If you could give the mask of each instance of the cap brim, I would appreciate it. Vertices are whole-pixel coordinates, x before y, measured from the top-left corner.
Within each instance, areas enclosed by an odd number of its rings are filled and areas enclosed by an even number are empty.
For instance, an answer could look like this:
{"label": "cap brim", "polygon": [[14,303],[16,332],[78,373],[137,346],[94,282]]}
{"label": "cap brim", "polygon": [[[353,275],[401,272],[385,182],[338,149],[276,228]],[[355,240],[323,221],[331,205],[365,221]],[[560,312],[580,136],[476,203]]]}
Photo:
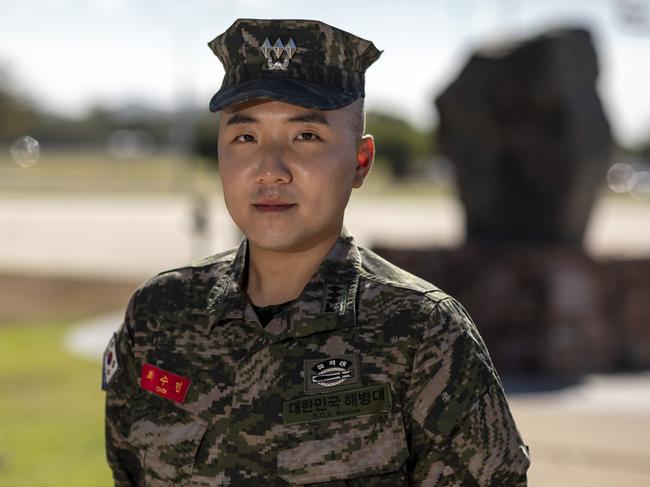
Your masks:
{"label": "cap brim", "polygon": [[268,98],[308,108],[324,110],[340,108],[350,104],[362,95],[326,87],[295,79],[294,78],[269,78],[249,80],[218,91],[211,99],[209,107],[211,112],[219,111],[233,104],[258,99]]}

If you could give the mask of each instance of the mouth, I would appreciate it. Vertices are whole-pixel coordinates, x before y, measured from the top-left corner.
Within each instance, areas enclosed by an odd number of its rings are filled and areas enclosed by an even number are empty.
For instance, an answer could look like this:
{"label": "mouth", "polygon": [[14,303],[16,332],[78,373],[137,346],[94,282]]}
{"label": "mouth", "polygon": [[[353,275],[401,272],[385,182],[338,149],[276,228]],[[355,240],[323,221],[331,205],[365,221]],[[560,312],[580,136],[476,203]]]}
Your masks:
{"label": "mouth", "polygon": [[253,206],[259,211],[265,213],[269,213],[273,212],[275,213],[287,211],[298,205],[295,204],[275,203],[264,203],[262,204],[254,204]]}

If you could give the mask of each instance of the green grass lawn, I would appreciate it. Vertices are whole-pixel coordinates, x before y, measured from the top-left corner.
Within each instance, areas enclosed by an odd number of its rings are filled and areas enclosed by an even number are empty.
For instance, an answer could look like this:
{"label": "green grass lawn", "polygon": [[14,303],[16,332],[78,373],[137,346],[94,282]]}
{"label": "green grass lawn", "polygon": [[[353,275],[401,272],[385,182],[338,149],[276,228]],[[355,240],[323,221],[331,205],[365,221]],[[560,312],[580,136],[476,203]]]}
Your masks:
{"label": "green grass lawn", "polygon": [[23,168],[14,163],[7,155],[0,152],[0,190],[4,193],[17,193],[22,194],[32,192],[69,193],[103,193],[136,194],[143,193],[182,194],[194,189],[213,188],[219,189],[216,165],[200,158],[185,159],[174,155],[158,155],[126,160],[115,159],[105,153],[92,151],[75,151],[54,150],[43,153],[39,163],[31,167]]}
{"label": "green grass lawn", "polygon": [[0,325],[0,485],[16,487],[76,486],[85,487],[112,485],[112,478],[104,456],[103,410],[104,406],[104,394],[101,390],[101,365],[70,354],[63,349],[63,337],[67,326],[58,324]]}

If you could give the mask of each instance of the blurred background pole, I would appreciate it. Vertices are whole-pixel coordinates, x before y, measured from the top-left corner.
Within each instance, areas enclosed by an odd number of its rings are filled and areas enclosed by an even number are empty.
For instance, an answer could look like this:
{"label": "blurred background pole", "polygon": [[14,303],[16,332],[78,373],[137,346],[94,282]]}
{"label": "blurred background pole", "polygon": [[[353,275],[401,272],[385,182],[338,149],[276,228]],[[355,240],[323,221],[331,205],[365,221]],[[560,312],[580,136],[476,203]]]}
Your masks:
{"label": "blurred background pole", "polygon": [[170,150],[180,160],[178,180],[172,183],[179,186],[190,200],[187,230],[191,233],[190,240],[189,259],[195,259],[206,256],[212,253],[210,238],[210,205],[209,198],[200,177],[202,173],[198,156],[195,152],[196,134],[200,113],[195,104],[197,70],[195,53],[201,43],[195,40],[189,25],[192,21],[187,6],[179,6],[179,10],[171,39],[173,80],[175,100],[169,135]]}

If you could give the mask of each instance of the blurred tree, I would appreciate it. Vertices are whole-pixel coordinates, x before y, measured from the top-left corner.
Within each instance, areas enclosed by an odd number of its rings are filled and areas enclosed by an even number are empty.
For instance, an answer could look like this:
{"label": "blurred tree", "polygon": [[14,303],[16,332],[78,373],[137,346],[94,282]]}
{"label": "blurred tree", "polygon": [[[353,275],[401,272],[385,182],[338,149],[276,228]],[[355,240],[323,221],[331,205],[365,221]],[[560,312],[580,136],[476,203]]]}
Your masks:
{"label": "blurred tree", "polygon": [[219,121],[219,113],[216,114],[207,112],[200,116],[196,128],[193,152],[197,155],[204,157],[208,161],[209,165],[217,165],[217,145]]}
{"label": "blurred tree", "polygon": [[647,140],[637,145],[634,149],[634,153],[647,164],[650,164],[650,137]]}
{"label": "blurred tree", "polygon": [[97,105],[90,108],[83,116],[74,118],[48,113],[38,113],[36,118],[28,132],[42,143],[52,147],[58,146],[63,147],[91,147],[104,150],[110,137],[115,131],[122,130],[140,131],[147,134],[155,146],[161,147],[167,142],[170,116],[164,112],[152,112],[144,108],[135,110],[131,107],[112,110]]}
{"label": "blurred tree", "polygon": [[377,149],[377,165],[387,164],[392,174],[396,179],[401,180],[423,169],[416,164],[431,158],[437,151],[435,145],[435,137],[433,131],[421,131],[415,128],[405,120],[390,114],[373,111],[368,111],[366,121],[366,132],[374,136]]}
{"label": "blurred tree", "polygon": [[[84,147],[105,150],[112,135],[117,131],[133,131],[139,134],[148,134],[155,147],[165,150],[172,147],[174,122],[181,114],[160,111],[151,107],[132,103],[116,108],[109,108],[99,105],[93,106],[81,117],[69,117],[41,111],[20,96],[12,89],[7,71],[0,66],[0,141],[10,142],[20,135],[31,135],[44,145],[51,147]],[[435,130],[418,130],[405,120],[391,114],[369,111],[367,115],[367,132],[374,135],[377,147],[377,166],[387,166],[394,178],[401,179],[421,173],[437,153]],[[184,112],[194,125],[191,152],[204,158],[209,165],[217,165],[217,148],[219,115],[187,107]]]}
{"label": "blurred tree", "polygon": [[619,143],[616,148],[616,152],[624,157],[641,160],[639,161],[646,164],[650,164],[650,133],[647,138],[635,144],[631,145],[627,145]]}
{"label": "blurred tree", "polygon": [[0,141],[9,143],[14,139],[22,135],[29,133],[30,128],[34,126],[38,117],[37,113],[30,103],[24,97],[20,96],[12,85],[8,71],[2,66],[0,66]]}

